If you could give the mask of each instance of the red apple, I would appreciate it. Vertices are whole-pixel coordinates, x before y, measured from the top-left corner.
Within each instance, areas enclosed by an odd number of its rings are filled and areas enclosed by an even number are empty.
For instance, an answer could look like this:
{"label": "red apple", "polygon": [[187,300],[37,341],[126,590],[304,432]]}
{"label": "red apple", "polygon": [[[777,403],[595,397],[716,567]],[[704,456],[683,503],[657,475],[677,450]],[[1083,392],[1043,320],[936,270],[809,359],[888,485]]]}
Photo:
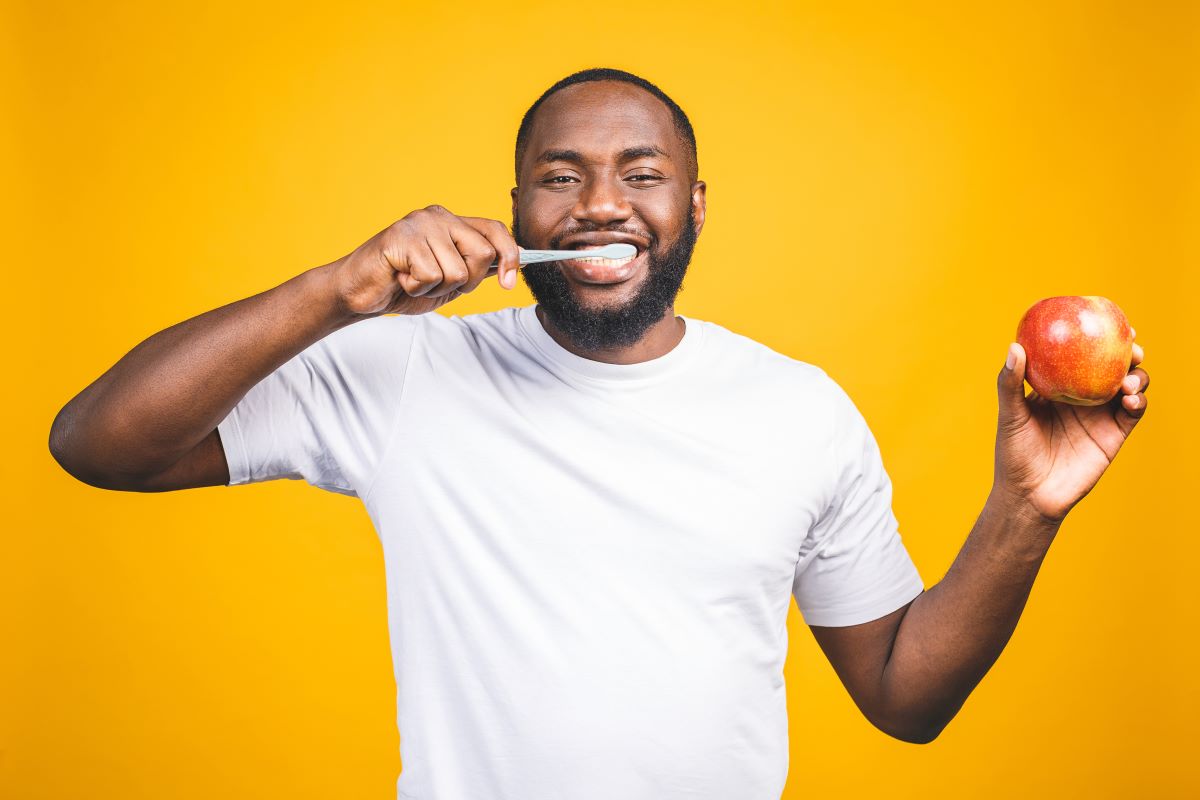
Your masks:
{"label": "red apple", "polygon": [[1116,396],[1132,362],[1133,332],[1125,315],[1115,303],[1100,296],[1061,296],[1044,299],[1034,304],[1025,314],[1018,325],[1016,340],[1025,350],[1027,358],[1025,378],[1038,394],[1051,400],[1084,406],[1102,405]]}

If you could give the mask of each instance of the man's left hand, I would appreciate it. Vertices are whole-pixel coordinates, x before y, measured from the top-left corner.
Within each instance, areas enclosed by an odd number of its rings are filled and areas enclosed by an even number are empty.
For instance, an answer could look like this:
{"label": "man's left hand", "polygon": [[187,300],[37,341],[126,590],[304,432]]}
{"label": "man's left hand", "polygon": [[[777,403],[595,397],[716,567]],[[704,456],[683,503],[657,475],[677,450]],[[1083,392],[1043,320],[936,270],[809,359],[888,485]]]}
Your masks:
{"label": "man's left hand", "polygon": [[1009,352],[1016,357],[1012,367],[1005,366],[998,377],[999,415],[996,445],[994,488],[1049,521],[1061,522],[1071,508],[1093,488],[1145,412],[1147,405],[1145,393],[1150,380],[1146,371],[1138,366],[1144,359],[1144,350],[1135,342],[1129,371],[1115,397],[1104,405],[1078,406],[1051,401],[1032,392],[1026,397],[1024,383],[1026,354],[1020,344],[1012,343]]}

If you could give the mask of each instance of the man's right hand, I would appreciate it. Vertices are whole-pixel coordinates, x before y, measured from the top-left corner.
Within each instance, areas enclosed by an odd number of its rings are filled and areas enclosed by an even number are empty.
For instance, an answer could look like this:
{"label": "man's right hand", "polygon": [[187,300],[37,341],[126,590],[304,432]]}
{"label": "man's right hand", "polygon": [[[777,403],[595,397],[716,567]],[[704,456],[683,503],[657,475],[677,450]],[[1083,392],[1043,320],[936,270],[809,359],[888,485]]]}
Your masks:
{"label": "man's right hand", "polygon": [[510,289],[516,286],[520,249],[505,225],[499,221],[473,217],[459,217],[440,206],[434,205],[411,213],[377,234],[350,254],[329,265],[338,301],[344,310],[353,315],[371,317],[386,314],[419,315],[433,310],[476,288],[486,278],[498,273],[501,286]]}

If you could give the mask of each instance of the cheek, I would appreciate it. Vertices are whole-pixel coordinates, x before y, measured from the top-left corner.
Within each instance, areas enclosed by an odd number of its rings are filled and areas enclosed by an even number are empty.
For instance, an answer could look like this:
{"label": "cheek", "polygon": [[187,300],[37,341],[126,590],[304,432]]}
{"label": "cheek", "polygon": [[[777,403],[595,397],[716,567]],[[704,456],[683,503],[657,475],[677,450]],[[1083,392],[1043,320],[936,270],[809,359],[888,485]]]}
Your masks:
{"label": "cheek", "polygon": [[518,212],[522,229],[530,236],[539,238],[553,233],[565,220],[569,220],[573,203],[568,199],[557,195],[550,197],[540,197],[518,205]]}
{"label": "cheek", "polygon": [[676,241],[681,233],[681,224],[686,224],[687,216],[687,208],[679,208],[674,204],[662,203],[660,204],[642,204],[637,209],[638,215],[652,231],[657,239],[660,248]]}

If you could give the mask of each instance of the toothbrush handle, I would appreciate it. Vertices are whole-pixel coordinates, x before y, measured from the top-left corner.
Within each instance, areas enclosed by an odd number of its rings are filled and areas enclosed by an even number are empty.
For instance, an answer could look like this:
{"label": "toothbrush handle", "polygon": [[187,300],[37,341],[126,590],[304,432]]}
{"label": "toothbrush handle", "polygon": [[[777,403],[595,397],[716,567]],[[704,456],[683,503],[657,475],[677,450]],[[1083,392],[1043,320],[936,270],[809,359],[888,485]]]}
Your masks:
{"label": "toothbrush handle", "polygon": [[579,252],[568,250],[522,250],[519,256],[520,264],[525,264],[572,259],[579,256]]}
{"label": "toothbrush handle", "polygon": [[[528,264],[570,259],[579,256],[578,252],[566,250],[546,250],[526,249],[519,252],[519,262],[522,266]],[[490,268],[497,268],[499,264],[493,264]]]}

